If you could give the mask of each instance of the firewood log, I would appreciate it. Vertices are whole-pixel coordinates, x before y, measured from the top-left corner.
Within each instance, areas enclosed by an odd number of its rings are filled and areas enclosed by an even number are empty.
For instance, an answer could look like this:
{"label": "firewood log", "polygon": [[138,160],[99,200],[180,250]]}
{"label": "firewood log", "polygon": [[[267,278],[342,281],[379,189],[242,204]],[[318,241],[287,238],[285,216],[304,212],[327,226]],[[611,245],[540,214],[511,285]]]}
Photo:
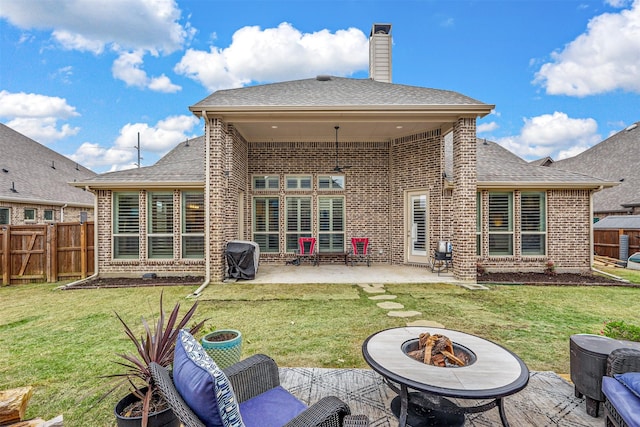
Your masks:
{"label": "firewood log", "polygon": [[33,393],[33,388],[29,386],[2,391],[0,391],[0,425],[12,423],[23,420],[27,405]]}
{"label": "firewood log", "polygon": [[465,366],[465,362],[464,361],[460,359],[451,352],[445,350],[441,352],[449,361],[450,362],[455,364],[459,366]]}

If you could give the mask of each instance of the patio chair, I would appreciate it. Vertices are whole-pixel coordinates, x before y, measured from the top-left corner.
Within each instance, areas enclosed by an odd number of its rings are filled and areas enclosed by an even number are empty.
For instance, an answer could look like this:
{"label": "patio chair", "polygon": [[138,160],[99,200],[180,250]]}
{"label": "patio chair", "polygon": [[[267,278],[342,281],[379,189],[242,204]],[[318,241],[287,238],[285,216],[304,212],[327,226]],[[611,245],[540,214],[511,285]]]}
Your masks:
{"label": "patio chair", "polygon": [[247,427],[273,427],[277,426],[294,427],[366,427],[370,424],[366,415],[350,415],[350,407],[335,396],[326,397],[309,407],[280,386],[278,366],[275,361],[267,356],[260,354],[251,356],[223,370],[219,369],[196,340],[187,332],[182,330],[178,339],[174,361],[173,378],[167,369],[155,363],[150,363],[150,370],[156,386],[184,427],[203,427],[216,423],[215,416],[221,425],[224,417],[224,425],[243,425]]}
{"label": "patio chair", "polygon": [[640,350],[629,348],[621,348],[612,351],[607,359],[606,375],[602,379],[602,391],[605,397],[604,407],[605,427],[640,427]]}
{"label": "patio chair", "polygon": [[430,263],[432,272],[437,272],[439,276],[441,271],[448,271],[448,269],[453,267],[453,261],[452,246],[450,242],[444,241],[439,241],[437,249],[434,252],[431,258]]}
{"label": "patio chair", "polygon": [[318,257],[316,247],[316,237],[300,237],[298,240],[298,249],[296,253],[297,259],[297,265],[299,266],[304,259],[308,259],[314,266],[318,266]]}
{"label": "patio chair", "polygon": [[351,248],[349,252],[348,257],[353,267],[354,261],[356,262],[361,261],[366,262],[367,266],[370,267],[370,253],[369,238],[364,237],[362,238],[351,238]]}

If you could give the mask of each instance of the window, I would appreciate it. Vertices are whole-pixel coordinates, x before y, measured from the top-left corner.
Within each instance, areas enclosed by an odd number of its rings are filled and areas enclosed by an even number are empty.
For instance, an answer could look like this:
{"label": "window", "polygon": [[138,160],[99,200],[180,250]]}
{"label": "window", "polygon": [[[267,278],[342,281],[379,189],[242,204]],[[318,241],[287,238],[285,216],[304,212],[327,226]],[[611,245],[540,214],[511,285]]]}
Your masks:
{"label": "window", "polygon": [[10,208],[0,208],[0,225],[9,225],[10,223]]}
{"label": "window", "polygon": [[253,239],[259,246],[261,252],[279,252],[279,198],[275,197],[256,197],[253,201]]}
{"label": "window", "polygon": [[288,197],[286,200],[286,252],[293,252],[298,249],[298,237],[311,237],[312,228],[311,197]]}
{"label": "window", "polygon": [[337,176],[318,176],[318,189],[323,190],[345,190],[345,177],[341,175]]}
{"label": "window", "polygon": [[312,178],[309,174],[305,176],[286,176],[286,190],[312,190]]}
{"label": "window", "polygon": [[489,209],[488,213],[489,227],[489,255],[513,255],[513,193],[509,192],[489,192]]}
{"label": "window", "polygon": [[476,204],[476,253],[478,256],[482,254],[482,193],[477,191]]}
{"label": "window", "polygon": [[204,258],[205,249],[204,244],[205,219],[204,200],[204,192],[183,192],[182,195],[182,258]]}
{"label": "window", "polygon": [[266,175],[268,176],[253,176],[253,190],[279,190],[279,176],[275,175],[270,175],[272,176]]}
{"label": "window", "polygon": [[35,221],[36,218],[35,209],[31,208],[25,208],[24,211],[24,220],[27,221]]}
{"label": "window", "polygon": [[114,214],[113,237],[114,246],[113,251],[113,258],[126,259],[138,258],[139,254],[139,197],[138,193],[114,193],[114,206],[113,210]]}
{"label": "window", "polygon": [[345,230],[344,198],[340,197],[318,197],[318,224],[319,228],[318,241],[319,251],[326,252],[344,252]]}
{"label": "window", "polygon": [[43,216],[44,221],[48,221],[50,222],[54,221],[54,211],[52,210],[44,210],[44,218]]}
{"label": "window", "polygon": [[546,251],[546,200],[544,192],[523,192],[521,195],[521,251],[522,255],[545,255]]}
{"label": "window", "polygon": [[147,211],[148,239],[148,258],[173,258],[173,193],[154,193],[148,193],[148,207]]}

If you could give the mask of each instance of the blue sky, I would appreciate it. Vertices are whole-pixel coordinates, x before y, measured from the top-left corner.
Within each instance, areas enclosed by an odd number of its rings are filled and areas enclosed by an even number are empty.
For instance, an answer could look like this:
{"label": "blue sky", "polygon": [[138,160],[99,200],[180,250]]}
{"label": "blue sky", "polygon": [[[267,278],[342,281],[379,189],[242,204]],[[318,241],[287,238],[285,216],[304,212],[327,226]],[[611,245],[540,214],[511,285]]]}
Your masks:
{"label": "blue sky", "polygon": [[373,23],[392,23],[394,83],[453,90],[497,107],[492,114],[478,121],[478,135],[497,142],[529,161],[546,156],[558,159],[577,154],[640,119],[640,0],[482,0],[310,1],[126,0],[0,0],[0,122],[98,172],[132,167],[136,162],[137,134],[141,133],[142,166],[150,165],[179,142],[203,133],[203,125],[187,108],[218,89],[314,77],[320,73],[359,78],[368,78],[368,36]]}

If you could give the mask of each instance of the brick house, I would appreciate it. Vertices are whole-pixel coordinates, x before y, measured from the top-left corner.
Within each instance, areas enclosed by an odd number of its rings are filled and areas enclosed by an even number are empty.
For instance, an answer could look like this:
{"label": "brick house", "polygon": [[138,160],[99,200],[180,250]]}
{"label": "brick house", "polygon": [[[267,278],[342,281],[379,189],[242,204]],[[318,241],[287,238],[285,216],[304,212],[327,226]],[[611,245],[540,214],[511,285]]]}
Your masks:
{"label": "brick house", "polygon": [[95,173],[64,156],[46,147],[5,125],[0,123],[0,225],[44,224],[58,222],[76,222],[82,219],[93,222],[94,198],[90,192],[70,186],[69,182],[84,180],[93,177]]}
{"label": "brick house", "polygon": [[[454,250],[454,275],[461,280],[475,280],[478,261],[489,270],[543,270],[547,261],[552,259],[559,271],[585,271],[591,267],[591,193],[612,183],[582,175],[531,165],[496,144],[476,139],[476,119],[489,114],[493,106],[454,92],[391,83],[390,25],[375,25],[370,36],[370,79],[354,79],[329,76],[218,91],[189,108],[205,121],[205,136],[181,143],[154,166],[100,175],[81,183],[97,194],[98,271],[100,275],[200,274],[212,281],[221,281],[225,273],[224,249],[228,240],[251,240],[260,244],[260,263],[283,263],[294,256],[299,236],[316,236],[320,252],[343,253],[352,237],[369,236],[375,263],[426,266],[439,240],[451,240]],[[340,262],[338,255],[326,261]]]}

